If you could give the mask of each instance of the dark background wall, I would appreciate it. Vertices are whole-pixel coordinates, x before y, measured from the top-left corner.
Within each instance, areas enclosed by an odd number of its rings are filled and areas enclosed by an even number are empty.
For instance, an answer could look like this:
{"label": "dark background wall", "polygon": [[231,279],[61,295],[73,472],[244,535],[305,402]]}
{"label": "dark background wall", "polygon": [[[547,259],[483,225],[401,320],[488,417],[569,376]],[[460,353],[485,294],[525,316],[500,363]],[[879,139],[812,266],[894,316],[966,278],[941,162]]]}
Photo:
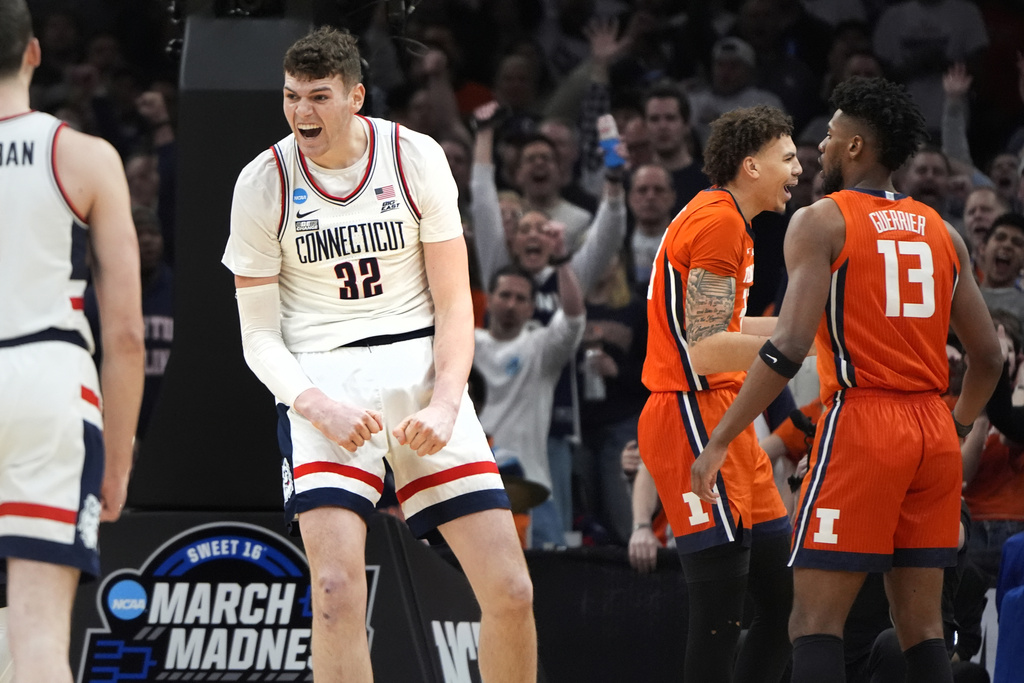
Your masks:
{"label": "dark background wall", "polygon": [[186,19],[180,81],[179,127],[178,229],[176,253],[175,339],[160,398],[129,489],[129,506],[141,509],[281,509],[280,456],[277,446],[273,397],[243,364],[232,274],[219,262],[228,236],[230,206],[235,178],[244,165],[289,132],[281,110],[282,58],[288,46],[312,27],[305,3],[289,3],[289,15],[269,18],[216,18],[209,3],[195,3]]}

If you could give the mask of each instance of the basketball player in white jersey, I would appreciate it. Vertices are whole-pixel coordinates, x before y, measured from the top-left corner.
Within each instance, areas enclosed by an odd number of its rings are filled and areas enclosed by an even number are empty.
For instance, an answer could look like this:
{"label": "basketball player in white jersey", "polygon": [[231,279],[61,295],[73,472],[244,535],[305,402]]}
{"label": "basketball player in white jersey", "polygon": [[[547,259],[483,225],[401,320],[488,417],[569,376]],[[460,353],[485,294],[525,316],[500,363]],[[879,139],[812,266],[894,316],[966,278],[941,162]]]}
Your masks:
{"label": "basketball player in white jersey", "polygon": [[[108,142],[69,129],[54,117],[30,110],[29,85],[40,60],[40,43],[32,36],[31,18],[24,0],[0,0],[0,556],[7,558],[10,645],[18,681],[70,683],[69,648],[71,604],[81,575],[98,575],[97,536],[99,521],[117,520],[125,500],[135,430],[143,386],[144,355],[138,244],[130,213],[129,194],[120,158]],[[85,260],[88,243],[103,332],[104,363],[99,381],[90,354],[93,343],[82,307],[87,274]]]}
{"label": "basketball player in white jersey", "polygon": [[457,190],[441,147],[431,139],[387,121],[357,116],[365,98],[356,39],[346,32],[323,27],[294,43],[284,58],[284,112],[293,133],[245,166],[235,186],[229,239],[223,261],[235,276],[245,360],[277,399],[286,513],[297,515],[311,570],[313,591],[312,658],[316,681],[371,681],[372,673],[366,634],[365,523],[383,489],[384,457],[394,469],[396,492],[411,530],[422,537],[437,528],[457,555],[482,608],[478,661],[484,682],[529,682],[536,678],[536,635],[532,610],[532,586],[498,471],[465,389],[474,345],[466,250],[457,205]]}

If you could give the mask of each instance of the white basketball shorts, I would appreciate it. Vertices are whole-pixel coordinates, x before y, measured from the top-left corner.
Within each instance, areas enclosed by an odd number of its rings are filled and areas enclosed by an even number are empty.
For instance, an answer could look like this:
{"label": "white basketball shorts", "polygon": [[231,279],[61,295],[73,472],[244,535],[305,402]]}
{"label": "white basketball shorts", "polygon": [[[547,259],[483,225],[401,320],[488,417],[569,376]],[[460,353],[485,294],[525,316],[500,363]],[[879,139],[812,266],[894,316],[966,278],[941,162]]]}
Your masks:
{"label": "white basketball shorts", "polygon": [[342,347],[328,352],[296,354],[301,367],[316,386],[333,399],[380,412],[385,426],[352,454],[328,439],[307,420],[285,405],[278,405],[279,420],[278,437],[283,456],[282,471],[286,518],[321,506],[340,506],[366,517],[371,514],[384,489],[385,457],[394,473],[396,494],[411,531],[422,538],[441,524],[480,510],[510,507],[498,469],[467,392],[463,396],[451,439],[440,452],[422,458],[409,448],[399,444],[391,432],[402,420],[428,405],[434,382],[433,337],[425,337],[370,347]]}
{"label": "white basketball shorts", "polygon": [[104,457],[98,377],[93,361],[87,350],[65,341],[45,341],[0,348],[0,525],[0,557],[15,557],[75,567],[93,577],[100,573],[97,542]]}

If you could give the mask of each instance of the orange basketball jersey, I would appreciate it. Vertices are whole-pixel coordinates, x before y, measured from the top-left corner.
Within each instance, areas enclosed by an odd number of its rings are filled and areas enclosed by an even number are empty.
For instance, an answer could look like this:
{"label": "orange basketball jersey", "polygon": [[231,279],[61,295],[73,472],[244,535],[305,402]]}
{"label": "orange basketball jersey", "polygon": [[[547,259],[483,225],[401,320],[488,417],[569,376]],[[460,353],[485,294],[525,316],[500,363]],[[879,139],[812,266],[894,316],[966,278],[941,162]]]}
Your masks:
{"label": "orange basketball jersey", "polygon": [[818,368],[822,401],[827,403],[837,390],[854,387],[875,388],[905,392],[944,391],[948,384],[948,364],[945,353],[952,295],[958,278],[959,260],[947,228],[937,211],[907,196],[890,192],[854,189],[828,195],[841,209],[846,225],[845,245],[833,265],[829,297],[816,337]]}
{"label": "orange basketball jersey", "polygon": [[650,391],[691,391],[726,388],[738,390],[746,372],[717,373],[705,376],[695,374],[690,363],[686,331],[685,294],[690,270],[700,268],[717,275],[736,278],[736,290],[733,314],[728,327],[728,331],[739,332],[741,318],[745,312],[748,292],[753,280],[753,240],[750,225],[745,221],[731,193],[725,189],[714,187],[698,193],[683,209],[668,227],[655,259],[648,294],[648,343],[642,378],[645,385]]}

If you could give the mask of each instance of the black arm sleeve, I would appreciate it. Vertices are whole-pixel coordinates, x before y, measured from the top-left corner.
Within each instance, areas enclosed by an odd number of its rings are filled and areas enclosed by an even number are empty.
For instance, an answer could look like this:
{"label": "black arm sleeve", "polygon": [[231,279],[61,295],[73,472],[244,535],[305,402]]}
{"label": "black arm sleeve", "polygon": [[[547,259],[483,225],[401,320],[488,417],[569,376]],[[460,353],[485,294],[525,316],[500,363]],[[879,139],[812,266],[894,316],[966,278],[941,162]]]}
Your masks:
{"label": "black arm sleeve", "polygon": [[1024,443],[1024,407],[1014,407],[1011,402],[1013,387],[1007,372],[1003,372],[992,395],[987,404],[986,411],[992,425],[1010,440],[1019,443]]}

